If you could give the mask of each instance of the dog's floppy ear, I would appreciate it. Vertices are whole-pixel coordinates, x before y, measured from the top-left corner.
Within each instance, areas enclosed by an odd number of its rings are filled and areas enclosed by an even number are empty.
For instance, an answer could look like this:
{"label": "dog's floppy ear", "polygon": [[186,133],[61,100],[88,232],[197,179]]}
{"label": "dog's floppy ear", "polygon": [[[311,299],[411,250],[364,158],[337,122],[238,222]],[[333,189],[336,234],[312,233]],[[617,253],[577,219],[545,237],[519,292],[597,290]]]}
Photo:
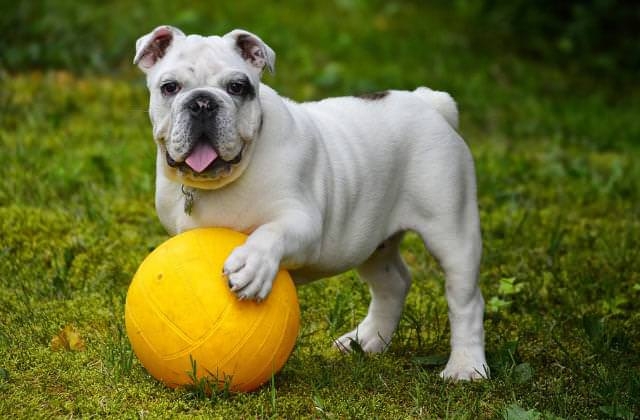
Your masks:
{"label": "dog's floppy ear", "polygon": [[224,35],[224,38],[232,41],[234,47],[243,59],[262,72],[265,68],[273,74],[275,63],[275,52],[257,36],[247,31],[240,29],[236,29]]}
{"label": "dog's floppy ear", "polygon": [[173,42],[175,37],[185,37],[185,34],[180,30],[174,27],[164,25],[156,28],[150,33],[139,38],[136,43],[136,54],[133,63],[138,65],[142,71],[147,72],[159,60],[165,55],[167,50]]}

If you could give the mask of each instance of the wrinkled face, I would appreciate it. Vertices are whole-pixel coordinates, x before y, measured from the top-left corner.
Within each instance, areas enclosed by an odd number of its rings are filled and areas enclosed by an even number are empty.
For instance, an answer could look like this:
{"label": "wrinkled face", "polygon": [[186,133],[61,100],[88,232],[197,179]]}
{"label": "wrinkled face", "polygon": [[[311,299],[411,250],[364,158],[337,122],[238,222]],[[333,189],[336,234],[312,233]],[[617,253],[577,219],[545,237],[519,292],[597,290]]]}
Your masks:
{"label": "wrinkled face", "polygon": [[246,40],[251,34],[245,33],[222,37],[183,36],[175,33],[170,34],[160,31],[160,37],[152,32],[147,54],[140,57],[140,39],[137,59],[144,61],[140,65],[147,74],[147,83],[150,93],[150,104],[149,111],[153,127],[153,134],[161,154],[163,170],[168,177],[182,184],[198,188],[212,189],[219,188],[238,178],[247,166],[252,153],[252,146],[261,125],[262,117],[258,94],[261,70],[268,63],[258,62],[248,54],[268,55],[257,50],[267,46],[259,45],[257,37]]}

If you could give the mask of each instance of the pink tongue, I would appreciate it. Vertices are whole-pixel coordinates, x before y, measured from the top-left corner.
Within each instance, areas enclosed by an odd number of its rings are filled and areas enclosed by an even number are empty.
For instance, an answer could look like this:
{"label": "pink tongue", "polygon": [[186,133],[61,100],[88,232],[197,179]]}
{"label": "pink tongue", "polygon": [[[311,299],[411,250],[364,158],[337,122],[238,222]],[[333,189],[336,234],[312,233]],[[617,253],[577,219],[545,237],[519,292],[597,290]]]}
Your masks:
{"label": "pink tongue", "polygon": [[200,173],[204,171],[218,156],[218,155],[211,145],[205,142],[199,142],[191,153],[186,159],[186,162],[195,172]]}

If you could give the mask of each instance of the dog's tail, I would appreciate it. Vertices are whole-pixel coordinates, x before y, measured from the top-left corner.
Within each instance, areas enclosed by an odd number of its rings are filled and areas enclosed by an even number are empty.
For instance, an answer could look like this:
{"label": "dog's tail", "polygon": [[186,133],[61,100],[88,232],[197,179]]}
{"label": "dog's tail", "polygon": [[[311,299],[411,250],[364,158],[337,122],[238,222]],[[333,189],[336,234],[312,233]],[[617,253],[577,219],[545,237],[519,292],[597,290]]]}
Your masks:
{"label": "dog's tail", "polygon": [[418,96],[429,104],[433,108],[441,114],[445,119],[454,129],[458,129],[458,113],[457,106],[453,98],[448,93],[440,91],[435,91],[426,87],[419,87],[414,91]]}

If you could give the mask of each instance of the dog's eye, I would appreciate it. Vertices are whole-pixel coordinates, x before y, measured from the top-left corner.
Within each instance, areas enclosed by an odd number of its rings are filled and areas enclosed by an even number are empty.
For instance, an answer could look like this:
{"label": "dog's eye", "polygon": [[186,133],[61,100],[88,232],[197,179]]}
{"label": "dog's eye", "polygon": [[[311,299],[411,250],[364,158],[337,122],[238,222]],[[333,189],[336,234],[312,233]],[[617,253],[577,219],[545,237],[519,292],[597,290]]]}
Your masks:
{"label": "dog's eye", "polygon": [[170,96],[175,95],[179,91],[181,87],[180,84],[174,81],[170,81],[162,84],[160,88],[161,92],[164,96]]}
{"label": "dog's eye", "polygon": [[245,94],[247,90],[247,86],[246,82],[240,81],[233,81],[227,84],[227,92],[231,95],[237,96],[241,96]]}

